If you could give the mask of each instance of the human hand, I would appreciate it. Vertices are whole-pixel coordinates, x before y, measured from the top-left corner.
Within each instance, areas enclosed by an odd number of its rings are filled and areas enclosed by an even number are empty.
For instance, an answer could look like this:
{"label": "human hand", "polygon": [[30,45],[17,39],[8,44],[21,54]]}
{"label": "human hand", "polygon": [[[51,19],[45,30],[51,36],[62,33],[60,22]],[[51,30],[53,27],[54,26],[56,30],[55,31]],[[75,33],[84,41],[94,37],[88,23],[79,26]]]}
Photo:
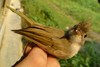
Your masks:
{"label": "human hand", "polygon": [[41,49],[37,47],[34,47],[31,51],[26,58],[23,59],[20,63],[15,66],[16,67],[60,67],[60,65],[56,58],[52,57],[53,56],[49,56],[45,53],[47,52],[45,52]]}

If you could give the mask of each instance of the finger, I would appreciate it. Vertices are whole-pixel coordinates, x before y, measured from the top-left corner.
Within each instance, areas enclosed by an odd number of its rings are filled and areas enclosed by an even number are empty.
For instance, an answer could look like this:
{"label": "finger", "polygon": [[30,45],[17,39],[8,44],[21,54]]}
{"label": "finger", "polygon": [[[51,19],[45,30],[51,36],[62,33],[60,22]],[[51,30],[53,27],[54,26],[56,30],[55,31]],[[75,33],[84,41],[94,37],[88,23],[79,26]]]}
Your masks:
{"label": "finger", "polygon": [[34,47],[32,50],[25,59],[16,66],[17,67],[46,67],[47,61],[47,54],[41,49],[37,47]]}
{"label": "finger", "polygon": [[47,67],[60,67],[60,65],[57,59],[53,57],[48,57],[47,60]]}
{"label": "finger", "polygon": [[24,50],[24,54],[25,56],[32,50],[33,46],[34,45],[30,42],[29,42],[25,45]]}

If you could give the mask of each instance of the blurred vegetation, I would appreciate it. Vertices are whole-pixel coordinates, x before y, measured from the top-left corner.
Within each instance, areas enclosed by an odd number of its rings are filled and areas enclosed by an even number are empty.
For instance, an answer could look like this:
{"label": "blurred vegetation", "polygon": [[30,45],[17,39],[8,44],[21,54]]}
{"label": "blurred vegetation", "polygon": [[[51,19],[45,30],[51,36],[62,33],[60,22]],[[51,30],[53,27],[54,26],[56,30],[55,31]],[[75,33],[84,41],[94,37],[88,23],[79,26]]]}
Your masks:
{"label": "blurred vegetation", "polygon": [[[25,14],[31,19],[39,23],[49,26],[51,26],[59,28],[65,30],[65,27],[68,26],[70,27],[71,26],[84,20],[90,19],[92,24],[92,30],[94,30],[96,32],[100,33],[100,27],[99,29],[100,25],[99,21],[100,19],[100,5],[97,0],[23,0],[22,2],[22,6],[23,6],[25,10]],[[78,54],[74,57],[70,59],[66,60],[59,60],[61,64],[61,67],[100,67],[100,44],[95,42],[86,42],[85,45]]]}

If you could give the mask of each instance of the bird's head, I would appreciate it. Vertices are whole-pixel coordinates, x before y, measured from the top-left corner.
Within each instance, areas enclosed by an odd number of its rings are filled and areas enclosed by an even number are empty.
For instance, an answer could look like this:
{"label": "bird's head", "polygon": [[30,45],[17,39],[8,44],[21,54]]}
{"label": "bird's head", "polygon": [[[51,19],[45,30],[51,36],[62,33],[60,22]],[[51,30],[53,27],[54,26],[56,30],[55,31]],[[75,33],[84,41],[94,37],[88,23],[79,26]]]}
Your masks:
{"label": "bird's head", "polygon": [[66,37],[72,42],[79,43],[83,44],[85,40],[86,35],[87,37],[87,32],[89,31],[91,24],[90,22],[84,21],[85,22],[80,22],[80,23],[74,26],[66,32]]}

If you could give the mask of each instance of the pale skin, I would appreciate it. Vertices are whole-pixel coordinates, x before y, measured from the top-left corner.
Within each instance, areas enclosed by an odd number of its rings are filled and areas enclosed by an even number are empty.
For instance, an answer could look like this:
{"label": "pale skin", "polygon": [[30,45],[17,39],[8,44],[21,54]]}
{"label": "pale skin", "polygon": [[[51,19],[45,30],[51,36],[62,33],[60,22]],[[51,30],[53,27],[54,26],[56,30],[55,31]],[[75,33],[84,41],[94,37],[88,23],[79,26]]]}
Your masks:
{"label": "pale skin", "polygon": [[45,52],[41,49],[37,47],[34,47],[27,56],[27,57],[24,58],[20,63],[15,66],[16,67],[60,67],[60,65],[57,59],[51,56],[48,56],[46,52]]}

